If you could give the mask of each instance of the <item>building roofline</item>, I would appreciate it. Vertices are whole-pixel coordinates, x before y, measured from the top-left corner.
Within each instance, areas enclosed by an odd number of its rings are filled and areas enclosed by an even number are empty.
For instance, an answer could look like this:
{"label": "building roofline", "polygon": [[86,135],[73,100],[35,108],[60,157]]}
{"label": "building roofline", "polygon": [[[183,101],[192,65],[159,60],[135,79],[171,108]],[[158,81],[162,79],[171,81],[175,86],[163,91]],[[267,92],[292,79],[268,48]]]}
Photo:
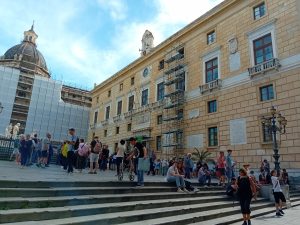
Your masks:
{"label": "building roofline", "polygon": [[92,93],[96,92],[99,89],[103,87],[113,81],[119,76],[123,74],[127,71],[131,69],[141,63],[155,54],[165,47],[166,47],[174,42],[180,37],[184,35],[207,20],[224,10],[231,5],[240,0],[224,0],[224,1],[217,5],[207,12],[190,23],[163,41],[152,49],[151,52],[144,56],[142,56],[138,58],[120,70],[104,81],[95,87],[91,92]]}

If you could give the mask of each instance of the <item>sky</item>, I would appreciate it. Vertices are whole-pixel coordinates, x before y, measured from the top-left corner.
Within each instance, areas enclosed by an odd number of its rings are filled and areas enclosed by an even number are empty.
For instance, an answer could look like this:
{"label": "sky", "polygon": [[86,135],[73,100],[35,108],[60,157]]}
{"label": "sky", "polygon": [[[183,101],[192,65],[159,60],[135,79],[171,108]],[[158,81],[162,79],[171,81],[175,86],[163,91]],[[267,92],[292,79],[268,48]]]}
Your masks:
{"label": "sky", "polygon": [[0,56],[4,54],[10,47],[20,43],[23,39],[23,31],[29,30],[34,20],[34,30],[38,34],[37,45],[39,51],[43,54],[52,78],[59,80],[63,80],[65,84],[72,85],[86,89],[92,89],[94,85],[102,82],[136,59],[140,57],[141,40],[146,28],[153,33],[155,46],[224,0],[62,0],[0,0]]}

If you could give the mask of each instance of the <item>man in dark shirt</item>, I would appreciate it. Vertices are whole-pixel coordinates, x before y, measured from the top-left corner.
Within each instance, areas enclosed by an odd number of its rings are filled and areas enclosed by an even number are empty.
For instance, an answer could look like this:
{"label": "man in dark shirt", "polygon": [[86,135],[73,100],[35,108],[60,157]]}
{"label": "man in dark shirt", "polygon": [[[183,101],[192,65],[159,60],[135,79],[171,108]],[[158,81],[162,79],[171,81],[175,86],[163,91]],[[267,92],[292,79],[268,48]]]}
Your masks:
{"label": "man in dark shirt", "polygon": [[[93,141],[91,143],[91,153],[89,157],[90,161],[90,167],[89,174],[96,174],[99,167],[98,161],[99,159],[99,154],[101,150],[102,146],[101,142],[99,142],[98,137],[99,136],[95,136]],[[95,162],[95,166],[94,164]]]}
{"label": "man in dark shirt", "polygon": [[133,150],[135,150],[131,153],[130,157],[133,157],[134,154],[137,159],[138,157],[137,172],[137,177],[138,179],[137,186],[144,186],[144,172],[149,170],[150,165],[149,160],[148,158],[147,160],[147,150],[139,141],[138,143],[134,137],[131,137],[129,140],[131,145],[133,146]]}
{"label": "man in dark shirt", "polygon": [[109,152],[108,145],[103,145],[103,147],[101,157],[101,161],[100,170],[106,171],[105,170],[107,169],[107,165],[109,156]]}

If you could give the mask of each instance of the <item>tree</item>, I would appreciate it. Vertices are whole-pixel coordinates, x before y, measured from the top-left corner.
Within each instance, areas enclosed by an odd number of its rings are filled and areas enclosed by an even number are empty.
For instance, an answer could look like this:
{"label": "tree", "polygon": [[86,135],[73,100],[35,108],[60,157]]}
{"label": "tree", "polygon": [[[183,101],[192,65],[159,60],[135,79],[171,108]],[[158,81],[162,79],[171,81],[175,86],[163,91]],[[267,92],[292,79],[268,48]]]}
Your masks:
{"label": "tree", "polygon": [[212,153],[207,150],[203,150],[201,152],[198,148],[194,148],[194,152],[192,154],[194,159],[195,157],[196,159],[196,160],[201,162],[202,164],[211,154]]}

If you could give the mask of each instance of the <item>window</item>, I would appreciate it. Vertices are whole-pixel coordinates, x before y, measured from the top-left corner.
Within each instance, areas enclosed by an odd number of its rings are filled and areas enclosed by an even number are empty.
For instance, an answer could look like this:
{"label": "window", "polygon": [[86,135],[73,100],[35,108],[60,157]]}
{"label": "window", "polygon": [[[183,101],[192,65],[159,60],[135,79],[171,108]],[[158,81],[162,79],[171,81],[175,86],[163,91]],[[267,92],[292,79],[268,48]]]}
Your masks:
{"label": "window", "polygon": [[163,119],[162,115],[158,115],[157,118],[157,122],[158,126],[160,124],[162,124],[163,120]]}
{"label": "window", "polygon": [[274,99],[274,95],[273,86],[271,83],[271,85],[263,86],[265,87],[260,87],[260,99],[261,101],[265,101]]}
{"label": "window", "polygon": [[107,106],[106,109],[105,119],[108,120],[110,116],[110,106]]}
{"label": "window", "polygon": [[269,60],[273,58],[273,53],[272,40],[271,33],[268,34],[253,41],[255,65],[262,63]]}
{"label": "window", "polygon": [[156,149],[157,151],[161,151],[162,145],[162,137],[161,136],[157,136],[156,139]]}
{"label": "window", "polygon": [[206,62],[205,63],[206,82],[207,83],[211,82],[218,79],[218,58],[215,58]]}
{"label": "window", "polygon": [[123,84],[122,82],[119,86],[119,91],[122,91],[123,89]]}
{"label": "window", "polygon": [[131,85],[132,87],[135,83],[135,78],[133,77],[131,77]]}
{"label": "window", "polygon": [[128,111],[129,111],[133,110],[134,104],[134,95],[133,95],[129,97],[128,100]]}
{"label": "window", "polygon": [[108,97],[111,97],[111,90],[109,90],[108,93]]}
{"label": "window", "polygon": [[263,123],[262,127],[263,135],[263,142],[272,142],[273,138],[272,133],[268,126],[265,126]]}
{"label": "window", "polygon": [[157,84],[157,101],[160,101],[164,99],[164,82],[160,82],[162,83]]}
{"label": "window", "polygon": [[216,35],[215,30],[207,34],[207,44],[211,44],[215,42],[216,40]]}
{"label": "window", "polygon": [[182,48],[178,50],[178,52],[180,55],[179,59],[184,58],[184,48]]}
{"label": "window", "polygon": [[218,144],[218,128],[216,127],[211,127],[209,128],[208,129],[208,146],[217,146]]}
{"label": "window", "polygon": [[20,91],[18,91],[18,96],[21,97],[26,97],[26,92]]}
{"label": "window", "polygon": [[158,69],[160,70],[164,69],[164,60],[161,60],[159,63]]}
{"label": "window", "polygon": [[177,118],[179,119],[183,119],[183,114],[184,116],[183,111],[183,109],[179,109],[178,111],[177,109]]}
{"label": "window", "polygon": [[96,103],[99,103],[99,96],[97,96],[96,99]]}
{"label": "window", "polygon": [[147,105],[148,103],[148,89],[146,89],[142,91],[142,95],[141,106]]}
{"label": "window", "polygon": [[94,124],[98,123],[97,122],[98,116],[98,111],[97,111],[95,112],[94,113]]}
{"label": "window", "polygon": [[117,106],[117,115],[120,115],[122,112],[122,101],[118,101]]}
{"label": "window", "polygon": [[116,127],[116,134],[119,134],[120,130],[120,127]]}
{"label": "window", "polygon": [[127,125],[127,131],[131,131],[132,124],[130,123],[128,124]]}
{"label": "window", "polygon": [[182,78],[183,79],[179,79],[176,83],[175,86],[176,84],[176,88],[177,90],[181,90],[185,91],[185,76],[183,73]]}
{"label": "window", "polygon": [[107,130],[104,130],[104,137],[107,137]]}
{"label": "window", "polygon": [[266,12],[265,4],[264,2],[259,5],[253,8],[253,13],[255,21],[256,20],[264,16]]}
{"label": "window", "polygon": [[217,111],[217,101],[215,100],[211,100],[213,101],[209,101],[208,104],[208,113],[218,112]]}

